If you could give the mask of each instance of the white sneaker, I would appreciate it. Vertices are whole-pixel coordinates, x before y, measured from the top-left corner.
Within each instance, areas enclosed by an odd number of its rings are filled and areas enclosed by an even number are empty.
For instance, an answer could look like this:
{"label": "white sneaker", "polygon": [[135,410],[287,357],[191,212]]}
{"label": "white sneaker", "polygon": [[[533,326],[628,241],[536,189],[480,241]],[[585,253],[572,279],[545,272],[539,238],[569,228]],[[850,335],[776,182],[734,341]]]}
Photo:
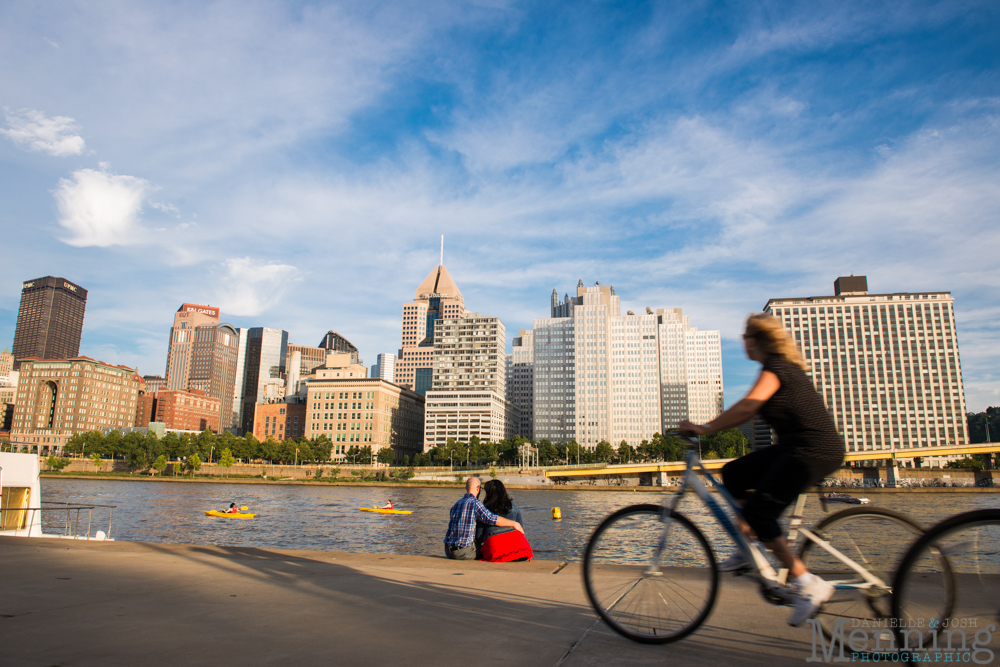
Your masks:
{"label": "white sneaker", "polygon": [[823,603],[830,599],[833,595],[835,590],[834,586],[812,574],[812,581],[806,585],[796,586],[798,598],[795,603],[794,610],[788,621],[789,625],[797,627],[815,615]]}
{"label": "white sneaker", "polygon": [[736,549],[729,557],[719,563],[717,567],[720,572],[728,572],[743,569],[749,567],[749,562],[740,549]]}

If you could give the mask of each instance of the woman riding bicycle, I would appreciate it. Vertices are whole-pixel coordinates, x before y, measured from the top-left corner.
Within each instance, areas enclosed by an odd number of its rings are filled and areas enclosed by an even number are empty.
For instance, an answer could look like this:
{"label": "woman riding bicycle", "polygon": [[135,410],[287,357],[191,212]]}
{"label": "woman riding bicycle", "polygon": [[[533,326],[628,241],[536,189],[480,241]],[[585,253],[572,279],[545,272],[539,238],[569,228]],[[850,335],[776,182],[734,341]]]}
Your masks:
{"label": "woman riding bicycle", "polygon": [[[820,396],[805,373],[808,368],[793,340],[777,318],[766,314],[755,314],[748,317],[744,338],[747,357],[763,364],[763,369],[751,390],[744,398],[707,424],[697,425],[685,420],[678,424],[681,430],[703,435],[739,426],[758,414],[766,420],[778,435],[777,445],[752,452],[725,465],[721,473],[725,487],[741,505],[744,522],[740,525],[749,536],[751,529],[789,571],[799,596],[788,624],[796,626],[811,618],[833,594],[834,587],[808,571],[789,546],[778,523],[779,516],[797,497],[841,466],[845,451],[844,443]],[[720,565],[722,571],[740,569],[746,562],[746,556],[738,551]]]}

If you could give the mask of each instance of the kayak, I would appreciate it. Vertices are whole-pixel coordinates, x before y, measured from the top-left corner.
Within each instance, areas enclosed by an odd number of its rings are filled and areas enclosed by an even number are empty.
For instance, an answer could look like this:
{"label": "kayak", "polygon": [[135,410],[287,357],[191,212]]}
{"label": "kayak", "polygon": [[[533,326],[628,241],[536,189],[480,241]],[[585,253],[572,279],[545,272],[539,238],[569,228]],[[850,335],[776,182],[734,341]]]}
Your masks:
{"label": "kayak", "polygon": [[374,512],[379,513],[390,514],[407,515],[412,514],[412,511],[402,510],[388,509],[368,507],[359,507],[360,511],[367,512]]}
{"label": "kayak", "polygon": [[249,513],[230,513],[213,510],[204,511],[206,515],[216,517],[230,518],[251,519],[255,517],[255,514]]}

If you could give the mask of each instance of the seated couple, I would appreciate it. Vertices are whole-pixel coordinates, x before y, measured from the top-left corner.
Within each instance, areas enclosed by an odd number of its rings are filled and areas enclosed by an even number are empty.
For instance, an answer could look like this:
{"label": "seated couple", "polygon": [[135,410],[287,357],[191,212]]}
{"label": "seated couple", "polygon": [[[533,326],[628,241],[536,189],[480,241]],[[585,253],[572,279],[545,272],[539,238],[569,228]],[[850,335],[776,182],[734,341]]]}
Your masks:
{"label": "seated couple", "polygon": [[476,477],[470,477],[466,482],[466,494],[451,508],[449,526],[444,542],[446,556],[451,559],[466,560],[477,558],[492,562],[504,562],[530,560],[533,555],[530,545],[524,535],[520,511],[510,498],[500,480],[491,480],[483,487],[486,492],[485,503],[478,501],[481,481]]}

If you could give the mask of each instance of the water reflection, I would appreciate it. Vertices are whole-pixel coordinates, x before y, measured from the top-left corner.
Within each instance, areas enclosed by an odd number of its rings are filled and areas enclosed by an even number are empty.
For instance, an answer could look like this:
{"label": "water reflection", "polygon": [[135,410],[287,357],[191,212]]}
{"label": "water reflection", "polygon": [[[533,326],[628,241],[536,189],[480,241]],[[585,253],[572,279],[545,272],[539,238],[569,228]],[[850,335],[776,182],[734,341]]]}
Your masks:
{"label": "water reflection", "polygon": [[[84,480],[43,478],[42,491],[45,500],[116,505],[111,535],[117,540],[408,554],[440,554],[450,508],[461,495],[460,489],[257,485],[212,483],[184,483]],[[590,533],[602,519],[617,508],[638,503],[660,503],[663,495],[630,492],[515,490],[510,492],[522,510],[526,532],[538,559],[579,561]],[[964,493],[892,494],[869,494],[874,504],[903,512],[928,525],[960,511],[998,506],[997,495]],[[719,559],[731,550],[726,536],[694,497],[688,496],[681,509],[704,531]],[[202,510],[227,508],[230,502],[248,506],[257,516],[253,521],[207,517]],[[388,515],[359,512],[358,507],[384,504],[390,497],[399,508],[413,510],[413,515]],[[823,514],[819,501],[811,498],[806,507],[806,525],[817,521]],[[62,518],[57,515],[44,518],[46,532],[60,532]],[[561,507],[563,521],[551,520],[551,507]],[[104,527],[106,521],[95,521],[95,529]]]}

